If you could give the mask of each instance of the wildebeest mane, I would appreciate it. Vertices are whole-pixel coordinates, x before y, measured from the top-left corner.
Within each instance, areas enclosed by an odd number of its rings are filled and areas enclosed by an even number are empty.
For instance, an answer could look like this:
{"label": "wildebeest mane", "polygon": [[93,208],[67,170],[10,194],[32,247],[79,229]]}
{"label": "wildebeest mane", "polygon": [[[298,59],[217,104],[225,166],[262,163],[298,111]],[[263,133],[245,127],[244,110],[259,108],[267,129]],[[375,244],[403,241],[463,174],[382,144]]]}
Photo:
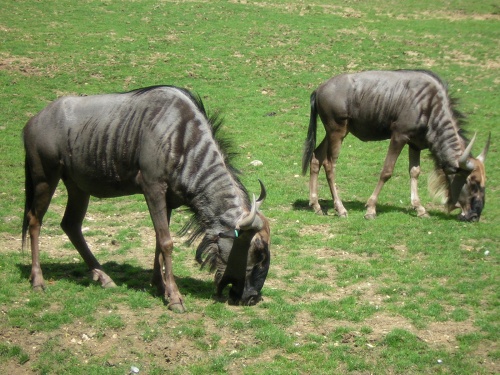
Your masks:
{"label": "wildebeest mane", "polygon": [[172,88],[180,91],[190,98],[190,99],[196,106],[199,111],[203,114],[207,121],[212,132],[212,136],[223,156],[228,170],[241,189],[246,192],[244,187],[237,177],[239,171],[232,166],[232,161],[237,154],[232,151],[233,147],[231,141],[226,137],[220,134],[220,130],[223,125],[223,119],[219,111],[214,111],[213,113],[209,113],[205,108],[204,104],[200,96],[191,92],[187,89],[171,85],[154,85],[152,86],[146,87],[130,91],[125,93],[132,93],[136,96],[142,95],[156,89],[165,88]]}
{"label": "wildebeest mane", "polygon": [[457,108],[460,100],[449,93],[448,86],[447,82],[443,81],[439,75],[434,72],[424,69],[415,69],[411,70],[407,69],[401,69],[397,71],[421,72],[430,76],[440,83],[447,95],[452,110],[453,116],[457,123],[459,130],[459,134],[466,140],[467,140],[464,136],[465,132],[463,128],[466,124],[466,116]]}

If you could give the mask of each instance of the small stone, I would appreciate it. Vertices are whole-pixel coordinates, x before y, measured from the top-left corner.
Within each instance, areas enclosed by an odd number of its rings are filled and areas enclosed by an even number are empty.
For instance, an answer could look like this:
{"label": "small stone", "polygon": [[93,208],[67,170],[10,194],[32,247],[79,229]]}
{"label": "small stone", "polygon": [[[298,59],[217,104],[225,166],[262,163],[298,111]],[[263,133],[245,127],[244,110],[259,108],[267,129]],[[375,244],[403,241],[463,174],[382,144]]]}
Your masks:
{"label": "small stone", "polygon": [[250,162],[250,165],[255,166],[262,166],[263,164],[263,162],[259,160],[252,160],[254,161]]}

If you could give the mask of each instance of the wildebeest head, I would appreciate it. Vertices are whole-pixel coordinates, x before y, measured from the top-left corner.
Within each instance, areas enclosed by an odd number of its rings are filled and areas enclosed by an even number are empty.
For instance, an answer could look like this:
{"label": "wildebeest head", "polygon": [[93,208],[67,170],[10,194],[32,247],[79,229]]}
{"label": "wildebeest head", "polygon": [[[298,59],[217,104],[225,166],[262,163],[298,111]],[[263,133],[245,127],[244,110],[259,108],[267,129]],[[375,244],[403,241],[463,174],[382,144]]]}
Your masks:
{"label": "wildebeest head", "polygon": [[266,195],[265,188],[261,182],[261,193],[258,200],[253,199],[251,210],[243,215],[238,222],[235,229],[219,234],[214,242],[209,245],[210,249],[202,251],[207,255],[202,265],[210,264],[210,268],[215,271],[215,281],[218,297],[221,297],[225,287],[231,284],[231,288],[229,292],[229,304],[253,305],[261,301],[261,291],[267,276],[270,264],[270,229],[268,221],[258,210]]}
{"label": "wildebeest head", "polygon": [[462,209],[457,219],[464,221],[479,221],[483,209],[485,204],[485,187],[486,177],[484,163],[490,144],[491,132],[483,150],[480,155],[475,158],[470,156],[470,152],[475,139],[475,135],[467,147],[459,161],[459,171],[453,175],[448,176],[450,183],[447,205],[449,212],[456,208]]}

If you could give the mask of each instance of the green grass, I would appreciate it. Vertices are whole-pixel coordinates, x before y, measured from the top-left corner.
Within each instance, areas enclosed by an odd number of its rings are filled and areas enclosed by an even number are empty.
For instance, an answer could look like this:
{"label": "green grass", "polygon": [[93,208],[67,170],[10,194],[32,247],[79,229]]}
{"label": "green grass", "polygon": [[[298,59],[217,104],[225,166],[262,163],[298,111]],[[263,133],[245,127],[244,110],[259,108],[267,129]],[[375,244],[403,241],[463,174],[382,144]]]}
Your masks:
{"label": "green grass", "polygon": [[[362,2],[277,0],[270,2],[224,1],[45,1],[4,0],[1,5],[0,40],[0,242],[0,371],[7,373],[70,374],[125,374],[135,365],[147,374],[329,374],[333,373],[452,374],[499,374],[499,259],[500,228],[498,148],[499,32],[500,8],[492,1],[378,1]],[[151,221],[142,196],[102,200],[92,198],[84,226],[90,247],[119,288],[105,291],[92,282],[82,261],[59,227],[67,196],[62,184],[56,192],[42,229],[41,261],[48,287],[44,294],[32,293],[29,283],[30,251],[21,252],[20,232],[24,205],[24,160],[21,132],[26,121],[59,95],[116,92],[157,84],[173,84],[199,92],[208,110],[222,110],[226,131],[238,152],[234,165],[243,172],[242,181],[250,192],[259,192],[258,177],[265,183],[269,195],[262,208],[272,225],[272,265],[263,291],[264,301],[254,307],[234,307],[214,300],[213,275],[200,271],[194,261],[195,246],[189,247],[175,236],[174,270],[189,312],[181,316],[168,311],[150,284],[155,243]],[[317,217],[308,208],[308,178],[300,176],[302,149],[307,130],[310,93],[323,81],[340,72],[400,68],[432,69],[448,82],[450,92],[460,99],[460,109],[468,116],[468,133],[479,132],[475,153],[479,153],[490,130],[493,138],[486,164],[488,178],[486,207],[479,223],[461,223],[430,199],[424,185],[434,163],[424,151],[419,193],[432,218],[420,221],[410,207],[406,150],[380,197],[376,221],[363,220],[364,204],[375,186],[389,143],[363,143],[349,136],[345,139],[337,170],[337,183],[350,217],[341,221],[334,214],[324,174],[320,175],[320,202],[329,215]],[[183,208],[172,216],[172,232],[176,235],[190,216]],[[257,159],[264,163],[259,168],[248,164]]]}

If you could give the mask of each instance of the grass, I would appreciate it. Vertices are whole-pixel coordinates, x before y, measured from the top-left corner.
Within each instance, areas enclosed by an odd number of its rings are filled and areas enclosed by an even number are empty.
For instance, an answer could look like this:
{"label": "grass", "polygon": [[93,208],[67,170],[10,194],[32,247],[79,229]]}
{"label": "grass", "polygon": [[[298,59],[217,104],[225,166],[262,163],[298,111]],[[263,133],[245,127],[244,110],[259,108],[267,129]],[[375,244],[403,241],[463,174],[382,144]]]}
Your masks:
{"label": "grass", "polygon": [[[224,1],[82,1],[4,1],[1,6],[0,35],[0,170],[0,370],[7,373],[70,374],[124,374],[134,365],[146,374],[277,374],[386,373],[491,374],[500,372],[498,343],[499,327],[499,179],[497,138],[499,73],[499,8],[494,2],[446,1],[384,1],[358,2],[277,0],[270,2]],[[104,291],[90,280],[85,266],[59,227],[66,200],[65,188],[59,187],[43,223],[41,260],[48,287],[44,295],[30,292],[30,253],[21,251],[20,231],[24,198],[24,157],[20,134],[27,120],[59,95],[116,92],[157,84],[174,84],[198,92],[209,110],[220,109],[225,117],[225,129],[239,153],[234,164],[243,172],[242,181],[250,192],[259,192],[258,177],[264,181],[269,193],[262,210],[270,220],[272,232],[272,265],[263,291],[265,300],[254,307],[236,307],[214,301],[213,275],[200,271],[194,261],[195,246],[189,247],[175,237],[174,270],[189,311],[181,316],[168,311],[150,284],[155,241],[146,205],[141,196],[101,200],[92,198],[84,226],[89,245],[119,288]],[[429,199],[424,182],[433,165],[428,154],[423,153],[420,195],[432,218],[420,221],[410,207],[406,151],[402,154],[392,178],[380,195],[377,220],[364,221],[364,203],[374,188],[389,143],[363,143],[352,137],[345,138],[338,167],[337,182],[350,217],[344,221],[334,216],[326,182],[321,175],[319,193],[326,216],[316,216],[308,209],[308,178],[300,176],[301,155],[308,124],[310,94],[323,80],[345,71],[399,68],[432,69],[448,82],[451,93],[460,99],[460,109],[468,116],[468,133],[479,132],[475,153],[479,153],[490,130],[493,138],[487,161],[487,204],[479,223],[461,223]],[[190,215],[182,208],[172,215],[172,232],[177,234]],[[263,166],[251,166],[252,160],[261,160]]]}

